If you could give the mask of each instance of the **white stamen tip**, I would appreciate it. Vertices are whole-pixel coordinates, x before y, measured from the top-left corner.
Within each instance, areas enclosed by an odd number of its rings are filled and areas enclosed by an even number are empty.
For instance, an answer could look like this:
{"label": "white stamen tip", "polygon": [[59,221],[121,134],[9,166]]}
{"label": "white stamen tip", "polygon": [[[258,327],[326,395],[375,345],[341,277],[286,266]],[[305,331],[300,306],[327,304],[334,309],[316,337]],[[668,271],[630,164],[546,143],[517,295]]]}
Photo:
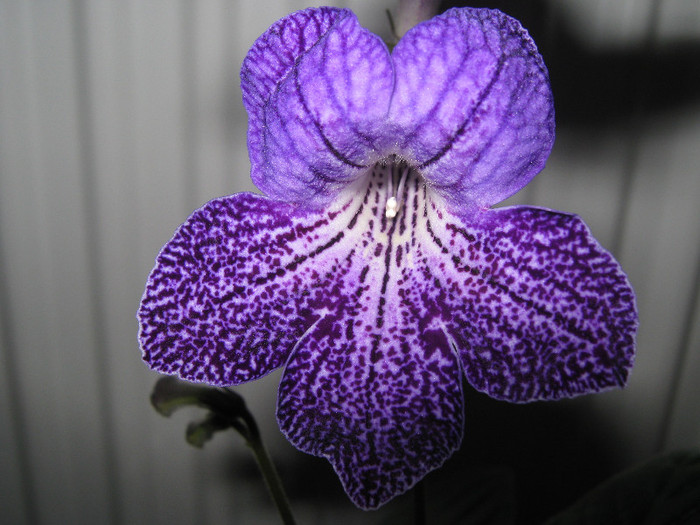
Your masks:
{"label": "white stamen tip", "polygon": [[396,217],[398,211],[399,205],[395,197],[391,196],[386,203],[386,209],[385,214],[387,218],[392,218]]}

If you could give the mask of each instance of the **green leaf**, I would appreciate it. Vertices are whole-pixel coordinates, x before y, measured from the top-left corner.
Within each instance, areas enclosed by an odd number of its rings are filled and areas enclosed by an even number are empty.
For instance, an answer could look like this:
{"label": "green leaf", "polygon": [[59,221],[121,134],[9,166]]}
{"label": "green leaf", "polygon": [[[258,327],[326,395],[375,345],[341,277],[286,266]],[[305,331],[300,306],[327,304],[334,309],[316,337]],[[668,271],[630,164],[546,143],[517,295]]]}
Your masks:
{"label": "green leaf", "polygon": [[599,525],[604,524],[627,525],[695,525],[700,523],[700,453],[696,451],[673,453],[659,457],[615,476],[594,489],[569,508],[547,521],[545,525]]}
{"label": "green leaf", "polygon": [[240,417],[247,412],[243,398],[239,395],[229,390],[193,384],[183,381],[171,376],[164,376],[157,381],[151,396],[151,402],[156,411],[162,415],[168,417],[178,409],[187,406],[197,406],[208,408],[217,413],[233,419]]}
{"label": "green leaf", "polygon": [[198,448],[202,448],[207,441],[211,440],[214,434],[218,431],[226,430],[231,426],[228,420],[214,413],[209,413],[206,418],[200,421],[188,424],[186,431],[186,439],[189,444]]}

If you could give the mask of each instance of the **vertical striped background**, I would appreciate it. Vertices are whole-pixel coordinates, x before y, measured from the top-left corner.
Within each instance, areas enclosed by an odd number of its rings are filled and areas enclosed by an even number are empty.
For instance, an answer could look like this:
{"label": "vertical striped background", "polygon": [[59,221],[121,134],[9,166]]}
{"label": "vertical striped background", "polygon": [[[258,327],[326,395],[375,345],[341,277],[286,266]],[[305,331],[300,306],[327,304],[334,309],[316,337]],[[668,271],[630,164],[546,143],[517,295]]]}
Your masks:
{"label": "vertical striped background", "polygon": [[[245,140],[247,118],[240,101],[238,70],[247,48],[274,20],[308,3],[294,0],[74,0],[0,0],[0,522],[11,524],[266,523],[276,519],[240,439],[220,436],[203,452],[192,450],[183,441],[183,428],[195,411],[164,421],[149,407],[148,396],[156,377],[140,361],[134,317],[146,277],[160,247],[191,211],[213,197],[252,189]],[[628,389],[570,402],[574,410],[585,409],[602,426],[621,467],[661,451],[700,446],[700,4],[697,0],[567,0],[563,2],[490,2],[519,17],[532,31],[550,69],[558,112],[558,139],[547,169],[512,202],[536,204],[581,214],[600,241],[618,256],[636,289],[641,317],[637,363]],[[296,452],[279,436],[273,416],[278,373],[241,389],[261,421],[274,456],[293,465]],[[340,513],[351,523],[370,522],[378,515],[360,513],[343,500],[332,508],[307,500],[294,502],[303,523],[323,523]],[[330,3],[352,7],[367,28],[387,34],[384,9],[393,3],[356,0]]]}

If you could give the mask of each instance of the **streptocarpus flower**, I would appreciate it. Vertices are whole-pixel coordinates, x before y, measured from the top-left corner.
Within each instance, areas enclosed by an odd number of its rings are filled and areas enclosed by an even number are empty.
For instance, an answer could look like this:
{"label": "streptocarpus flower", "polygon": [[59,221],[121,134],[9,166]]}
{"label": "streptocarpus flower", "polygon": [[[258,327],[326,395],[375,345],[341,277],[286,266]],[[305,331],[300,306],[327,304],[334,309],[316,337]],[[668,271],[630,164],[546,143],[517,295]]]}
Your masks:
{"label": "streptocarpus flower", "polygon": [[490,208],[527,184],[543,168],[554,138],[553,106],[547,71],[530,37],[518,22],[495,10],[453,9],[408,31],[391,53],[380,39],[361,27],[350,10],[322,7],[297,12],[277,22],[260,37],[246,57],[241,74],[244,102],[249,114],[248,142],[254,183],[267,195],[238,194],[208,202],[185,222],[159,254],[139,310],[142,356],[155,370],[193,381],[225,386],[255,380],[284,365],[276,412],[281,430],[300,450],[329,459],[352,500],[361,508],[375,508],[414,485],[425,474],[441,465],[460,445],[463,428],[462,375],[476,389],[498,399],[518,402],[569,397],[623,385],[632,366],[637,319],[633,292],[618,263],[595,240],[577,216],[531,207]]}

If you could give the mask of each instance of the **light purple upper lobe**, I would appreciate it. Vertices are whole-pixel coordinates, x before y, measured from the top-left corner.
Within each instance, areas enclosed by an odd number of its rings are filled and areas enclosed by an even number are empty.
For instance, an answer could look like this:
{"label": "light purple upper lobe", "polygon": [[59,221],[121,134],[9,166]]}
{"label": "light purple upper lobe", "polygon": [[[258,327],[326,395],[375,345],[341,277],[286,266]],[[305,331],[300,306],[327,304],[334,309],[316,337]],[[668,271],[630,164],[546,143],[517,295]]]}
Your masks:
{"label": "light purple upper lobe", "polygon": [[378,159],[385,146],[377,138],[377,131],[384,126],[394,82],[392,67],[387,48],[380,38],[362,28],[351,10],[320,8],[297,12],[277,22],[256,42],[243,63],[241,81],[244,102],[249,114],[248,144],[254,183],[270,197],[314,207],[326,205],[350,182],[358,178]]}
{"label": "light purple upper lobe", "polygon": [[459,214],[474,208],[484,209],[504,200],[525,186],[543,167],[552,147],[554,136],[554,112],[547,71],[530,37],[517,21],[495,10],[477,9],[453,9],[440,16],[416,26],[401,39],[392,54],[396,72],[396,86],[390,109],[390,121],[400,130],[397,151],[408,159]]}
{"label": "light purple upper lobe", "polygon": [[254,45],[243,64],[241,75],[244,101],[250,115],[249,142],[253,182],[269,196],[315,208],[327,205],[340,190],[364,174],[376,162],[394,153],[417,169],[459,214],[490,207],[520,190],[543,168],[554,139],[554,111],[547,71],[530,37],[517,21],[495,10],[453,9],[410,30],[399,42],[391,55],[381,40],[360,26],[351,11],[324,8],[297,12],[273,25]]}

